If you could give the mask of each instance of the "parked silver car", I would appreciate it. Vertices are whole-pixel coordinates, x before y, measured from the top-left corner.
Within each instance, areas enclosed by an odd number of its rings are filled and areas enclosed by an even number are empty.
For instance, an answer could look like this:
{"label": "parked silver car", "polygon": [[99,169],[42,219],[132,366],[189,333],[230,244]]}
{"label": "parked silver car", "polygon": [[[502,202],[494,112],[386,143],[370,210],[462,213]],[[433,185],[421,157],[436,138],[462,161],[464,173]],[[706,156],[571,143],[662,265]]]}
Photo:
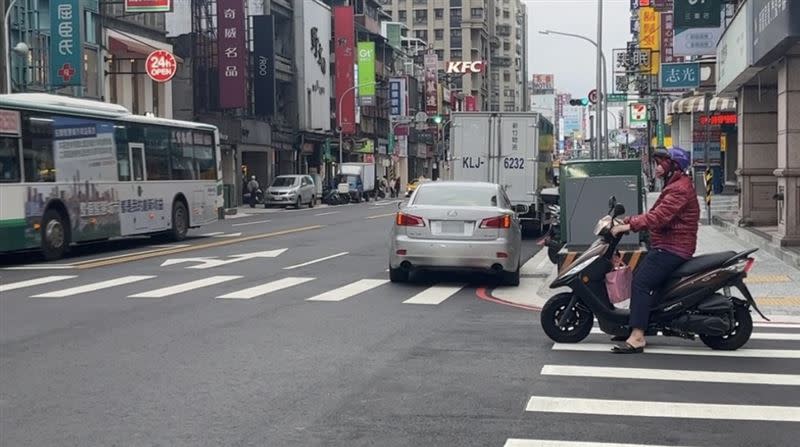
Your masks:
{"label": "parked silver car", "polygon": [[265,206],[294,206],[299,209],[302,205],[308,204],[310,208],[314,206],[316,198],[315,194],[316,190],[312,177],[305,175],[282,175],[275,178],[267,190],[265,197]]}
{"label": "parked silver car", "polygon": [[[394,282],[406,282],[412,269],[476,270],[493,272],[501,276],[505,284],[515,286],[519,284],[521,248],[521,228],[519,220],[504,190],[497,184],[478,182],[431,182],[419,185],[406,205],[397,213],[391,234],[390,269],[390,279]],[[518,209],[519,214],[528,210]]]}

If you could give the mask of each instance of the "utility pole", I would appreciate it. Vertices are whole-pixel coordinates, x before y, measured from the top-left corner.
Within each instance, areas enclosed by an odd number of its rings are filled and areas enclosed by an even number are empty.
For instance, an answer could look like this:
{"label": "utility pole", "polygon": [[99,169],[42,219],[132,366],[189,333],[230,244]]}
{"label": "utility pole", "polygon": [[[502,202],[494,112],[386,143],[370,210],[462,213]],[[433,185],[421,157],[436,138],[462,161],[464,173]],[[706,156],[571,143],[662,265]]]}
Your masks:
{"label": "utility pole", "polygon": [[598,0],[597,25],[597,36],[596,43],[597,47],[596,60],[596,89],[598,93],[598,98],[595,116],[597,148],[598,159],[602,159],[602,145],[603,135],[602,128],[604,120],[603,113],[601,113],[604,109],[602,104],[605,93],[603,90],[603,66],[602,62],[603,58],[602,43],[603,0]]}

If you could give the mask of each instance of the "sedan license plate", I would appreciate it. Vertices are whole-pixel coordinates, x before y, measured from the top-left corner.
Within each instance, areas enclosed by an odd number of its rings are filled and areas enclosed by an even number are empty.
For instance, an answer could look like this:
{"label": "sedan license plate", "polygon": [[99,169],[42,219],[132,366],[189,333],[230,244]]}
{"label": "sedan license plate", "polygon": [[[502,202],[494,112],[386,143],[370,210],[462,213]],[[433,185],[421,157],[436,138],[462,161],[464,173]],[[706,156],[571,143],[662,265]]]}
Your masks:
{"label": "sedan license plate", "polygon": [[441,225],[441,233],[452,234],[464,234],[464,223],[460,221],[456,222],[447,221],[443,221],[440,225]]}

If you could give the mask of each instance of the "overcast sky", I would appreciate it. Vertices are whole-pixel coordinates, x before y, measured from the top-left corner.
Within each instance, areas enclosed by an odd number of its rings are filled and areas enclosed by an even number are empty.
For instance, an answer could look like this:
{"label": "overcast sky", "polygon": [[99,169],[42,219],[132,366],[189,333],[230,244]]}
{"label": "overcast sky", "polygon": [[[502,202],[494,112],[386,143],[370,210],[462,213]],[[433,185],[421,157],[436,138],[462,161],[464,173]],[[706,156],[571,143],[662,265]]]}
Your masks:
{"label": "overcast sky", "polygon": [[[528,69],[529,75],[536,73],[551,73],[555,75],[555,88],[563,92],[567,92],[579,97],[584,97],[596,85],[595,66],[595,48],[590,44],[582,40],[568,37],[539,34],[539,31],[547,29],[583,35],[596,41],[597,0],[522,0],[527,4],[528,20]],[[630,39],[629,26],[629,0],[604,0],[603,45],[609,71],[613,71],[612,48],[625,48],[626,42]],[[613,91],[613,76],[609,73],[608,82],[608,91]]]}

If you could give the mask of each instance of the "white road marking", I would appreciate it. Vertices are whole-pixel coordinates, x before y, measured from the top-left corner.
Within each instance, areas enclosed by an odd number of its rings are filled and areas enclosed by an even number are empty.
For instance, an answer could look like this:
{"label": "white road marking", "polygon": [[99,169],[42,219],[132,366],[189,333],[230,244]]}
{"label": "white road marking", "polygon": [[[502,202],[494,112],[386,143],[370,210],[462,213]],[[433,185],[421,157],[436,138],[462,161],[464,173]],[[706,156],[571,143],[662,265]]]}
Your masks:
{"label": "white road marking", "polygon": [[349,254],[349,252],[341,252],[336,254],[317,259],[303,263],[290,266],[282,268],[285,270],[290,270],[306,266],[325,261],[331,259]]}
{"label": "white road marking", "polygon": [[2,270],[51,270],[74,269],[75,266],[68,264],[45,264],[43,265],[28,265],[9,267],[2,268]]}
{"label": "white road marking", "polygon": [[363,279],[352,283],[306,299],[306,301],[341,301],[385,284],[389,282],[388,280],[372,279]]}
{"label": "white road marking", "polygon": [[59,290],[42,294],[32,296],[32,298],[60,298],[99,290],[108,288],[132,283],[157,277],[152,275],[129,275],[110,280],[102,281],[66,289]]}
{"label": "white road marking", "polygon": [[510,438],[505,442],[504,447],[682,447],[672,445],[668,446],[664,445],[644,444],[632,444],[612,443],[596,442],[574,441],[543,440],[535,439],[522,439]]}
{"label": "white road marking", "polygon": [[48,276],[6,284],[0,284],[0,292],[5,292],[22,288],[28,287],[60,281],[77,277],[76,275],[54,275],[52,276]]}
{"label": "white road marking", "polygon": [[320,216],[331,215],[341,213],[338,211],[331,211],[333,212],[328,212],[316,214],[313,216]]}
{"label": "white road marking", "polygon": [[[753,332],[750,337],[750,339],[759,340],[787,340],[796,341],[800,340],[800,333],[789,333],[767,332]],[[606,335],[600,328],[594,328],[591,330],[591,334],[595,334]]]}
{"label": "white road marking", "polygon": [[779,328],[796,329],[800,329],[800,324],[796,323],[753,323],[754,327],[765,328]]}
{"label": "white road marking", "polygon": [[[734,351],[711,350],[710,348],[702,347],[676,347],[654,346],[646,346],[644,352],[646,354],[659,354],[722,357],[766,358],[800,359],[800,350],[762,349],[752,349],[744,348]],[[552,350],[561,351],[604,352],[610,352],[612,344],[587,343],[568,344],[554,343]]]}
{"label": "white road marking", "polygon": [[224,232],[210,232],[212,233],[207,233],[199,235],[202,237],[212,237],[224,234]]}
{"label": "white road marking", "polygon": [[777,406],[740,405],[693,403],[597,399],[536,396],[531,396],[525,411],[538,412],[627,416],[634,417],[654,417],[700,419],[770,421],[800,422],[800,407]]}
{"label": "white road marking", "polygon": [[250,299],[297,285],[314,280],[316,278],[298,277],[288,277],[260,285],[240,290],[216,297],[218,299]]}
{"label": "white road marking", "polygon": [[137,294],[129,295],[129,298],[160,298],[188,291],[221,283],[241,278],[243,276],[235,275],[221,275],[219,276],[213,276],[172,286],[157,289]]}
{"label": "white road marking", "polygon": [[541,371],[541,375],[580,377],[612,378],[619,379],[656,380],[690,382],[709,382],[768,385],[800,386],[800,375],[792,374],[772,374],[691,370],[605,367],[561,365],[544,365]]}
{"label": "white road marking", "polygon": [[464,288],[467,284],[459,284],[461,285],[445,286],[436,285],[428,288],[403,302],[405,304],[414,304],[437,305],[441,303]]}
{"label": "white road marking", "polygon": [[227,238],[238,237],[242,235],[241,231],[236,233],[224,233],[216,235],[213,237],[222,238]]}
{"label": "white road marking", "polygon": [[248,222],[242,223],[234,224],[230,225],[234,227],[237,226],[244,226],[249,225],[267,223],[272,221],[270,220],[260,220],[258,221]]}

